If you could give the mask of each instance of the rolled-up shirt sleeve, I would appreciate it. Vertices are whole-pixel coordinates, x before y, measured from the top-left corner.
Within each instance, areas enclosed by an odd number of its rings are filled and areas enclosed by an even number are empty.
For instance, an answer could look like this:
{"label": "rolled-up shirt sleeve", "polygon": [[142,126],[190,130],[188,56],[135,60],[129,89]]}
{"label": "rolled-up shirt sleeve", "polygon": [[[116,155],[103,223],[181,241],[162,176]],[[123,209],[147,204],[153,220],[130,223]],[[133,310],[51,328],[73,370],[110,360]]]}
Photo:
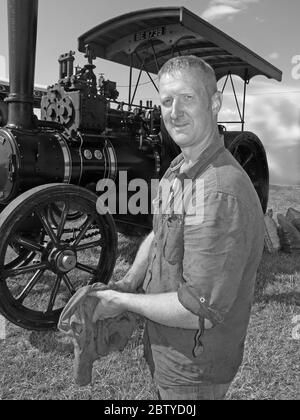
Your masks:
{"label": "rolled-up shirt sleeve", "polygon": [[251,215],[248,208],[234,196],[221,192],[208,193],[204,198],[204,216],[201,223],[192,223],[193,218],[189,218],[189,224],[185,224],[184,231],[183,283],[178,290],[178,299],[183,306],[196,315],[209,319],[213,325],[223,322],[224,318],[232,306],[237,296],[238,290],[242,281],[243,273],[251,248],[252,239],[251,228]]}

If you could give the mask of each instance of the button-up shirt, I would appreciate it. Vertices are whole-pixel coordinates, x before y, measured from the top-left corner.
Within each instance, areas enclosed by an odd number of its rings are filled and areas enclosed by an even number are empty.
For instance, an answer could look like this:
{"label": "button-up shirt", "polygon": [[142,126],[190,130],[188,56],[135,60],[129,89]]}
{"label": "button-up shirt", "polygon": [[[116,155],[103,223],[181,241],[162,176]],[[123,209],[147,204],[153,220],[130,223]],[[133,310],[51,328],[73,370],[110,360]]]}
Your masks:
{"label": "button-up shirt", "polygon": [[[153,228],[155,236],[150,250],[148,267],[143,286],[145,293],[177,292],[179,301],[188,310],[199,317],[199,330],[195,330],[170,327],[147,320],[146,330],[151,347],[151,351],[155,367],[155,378],[159,386],[192,385],[202,382],[211,383],[228,383],[233,379],[242,361],[244,344],[250,313],[257,270],[262,255],[264,239],[264,223],[263,214],[257,194],[249,177],[230,153],[221,143],[215,142],[205,149],[198,160],[189,169],[184,169],[184,159],[182,153],[174,160],[161,181],[158,194],[154,202]],[[213,328],[204,330],[204,318],[211,321]],[[170,185],[168,194],[164,184]],[[146,358],[150,349],[146,350]]]}

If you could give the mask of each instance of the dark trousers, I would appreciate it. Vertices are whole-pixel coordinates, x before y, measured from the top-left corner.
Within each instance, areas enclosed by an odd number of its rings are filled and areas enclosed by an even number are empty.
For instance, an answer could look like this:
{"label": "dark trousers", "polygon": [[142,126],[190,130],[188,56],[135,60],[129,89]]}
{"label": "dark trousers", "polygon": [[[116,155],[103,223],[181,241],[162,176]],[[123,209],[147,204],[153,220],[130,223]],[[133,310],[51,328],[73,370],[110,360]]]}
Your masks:
{"label": "dark trousers", "polygon": [[[211,384],[201,383],[196,385],[190,386],[178,385],[166,388],[161,387],[157,385],[158,393],[158,399],[161,400],[223,400],[229,388],[230,383],[226,384]],[[144,345],[144,356],[149,367],[152,378],[154,378],[155,365],[153,360],[151,348],[147,330],[147,326],[145,324],[144,337],[143,335]]]}

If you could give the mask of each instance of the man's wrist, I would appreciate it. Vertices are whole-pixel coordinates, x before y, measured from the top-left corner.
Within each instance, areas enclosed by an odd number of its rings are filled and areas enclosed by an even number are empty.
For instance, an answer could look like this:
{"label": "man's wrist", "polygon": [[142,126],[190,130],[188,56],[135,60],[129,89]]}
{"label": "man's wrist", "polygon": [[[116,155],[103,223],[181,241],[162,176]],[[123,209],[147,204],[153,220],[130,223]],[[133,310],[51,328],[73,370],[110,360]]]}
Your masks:
{"label": "man's wrist", "polygon": [[129,303],[130,295],[132,298],[133,294],[132,293],[122,292],[116,292],[116,302],[120,308],[121,308],[125,311],[131,310],[129,308]]}

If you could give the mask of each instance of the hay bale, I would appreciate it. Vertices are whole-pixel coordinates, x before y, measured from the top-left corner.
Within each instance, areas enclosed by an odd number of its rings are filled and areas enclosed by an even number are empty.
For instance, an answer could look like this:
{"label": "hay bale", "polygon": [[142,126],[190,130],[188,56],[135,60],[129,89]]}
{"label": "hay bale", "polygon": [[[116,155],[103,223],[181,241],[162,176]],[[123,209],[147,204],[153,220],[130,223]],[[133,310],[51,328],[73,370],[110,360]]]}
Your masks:
{"label": "hay bale", "polygon": [[265,230],[264,243],[264,247],[267,252],[271,253],[275,253],[279,251],[281,247],[280,240],[278,233],[278,228],[276,223],[273,218],[273,213],[272,209],[269,209],[266,214],[264,218]]}
{"label": "hay bale", "polygon": [[279,234],[281,245],[283,251],[289,253],[295,253],[300,254],[300,233],[296,227],[292,223],[288,221],[286,217],[281,214],[277,214],[277,219],[280,227],[279,230]]}
{"label": "hay bale", "polygon": [[286,214],[286,219],[295,226],[298,231],[300,232],[300,211],[298,211],[292,208],[289,208]]}

